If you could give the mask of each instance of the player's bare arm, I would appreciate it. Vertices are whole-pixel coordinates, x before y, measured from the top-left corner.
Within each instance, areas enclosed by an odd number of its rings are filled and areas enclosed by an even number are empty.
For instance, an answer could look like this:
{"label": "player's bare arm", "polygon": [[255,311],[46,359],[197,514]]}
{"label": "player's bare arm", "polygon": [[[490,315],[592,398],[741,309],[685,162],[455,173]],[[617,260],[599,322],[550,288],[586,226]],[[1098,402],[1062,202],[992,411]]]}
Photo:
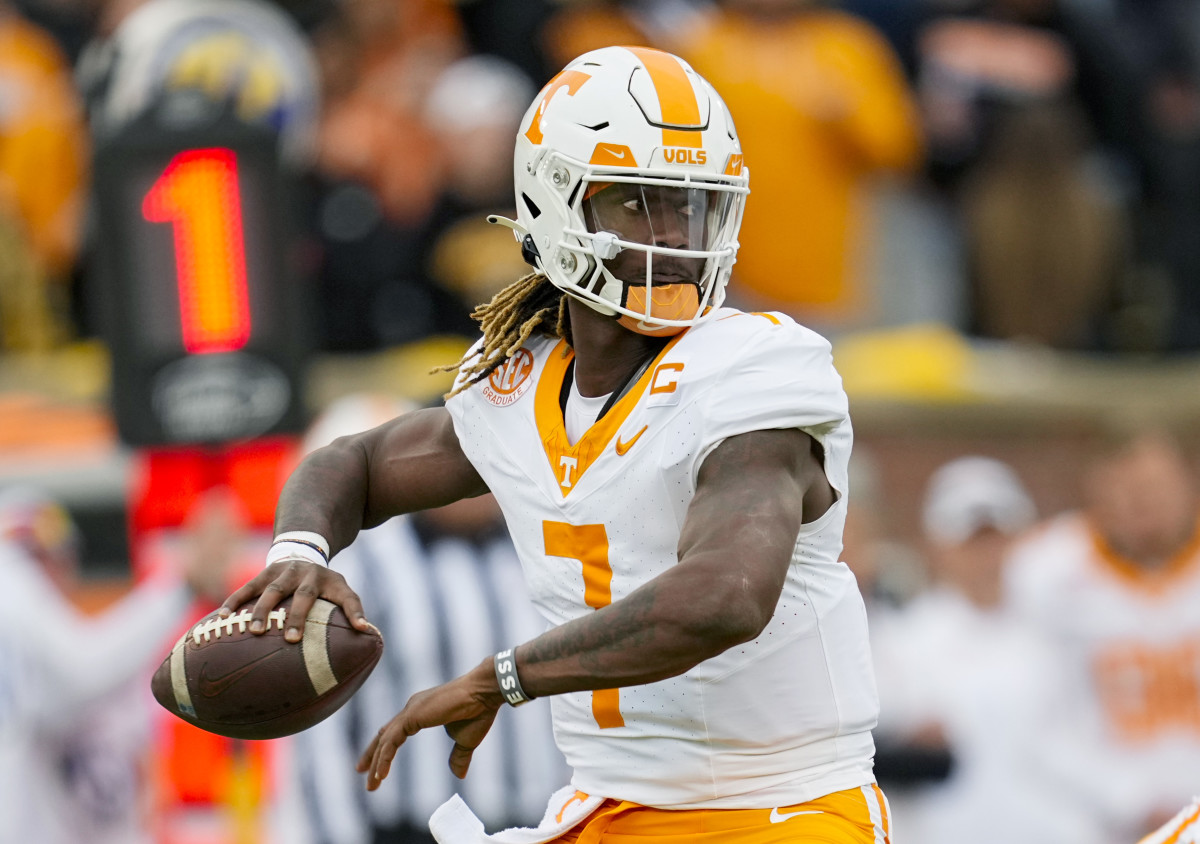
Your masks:
{"label": "player's bare arm", "polygon": [[516,655],[523,688],[533,696],[653,682],[677,675],[735,645],[755,639],[774,614],[802,521],[818,517],[834,500],[809,436],[801,431],[754,431],[725,441],[705,460],[680,538],[679,565],[606,608],[555,629],[517,649]]}
{"label": "player's bare arm", "polygon": [[[288,480],[277,503],[275,535],[298,530],[318,533],[329,541],[331,555],[350,544],[362,529],[373,527],[395,516],[487,493],[486,486],[460,449],[449,414],[442,407],[411,412],[365,433],[341,438],[306,457]],[[337,571],[312,562],[297,559],[275,562],[224,600],[223,615],[257,598],[250,626],[256,633],[265,628],[266,615],[283,599],[294,594],[286,635],[289,641],[299,641],[309,609],[318,597],[340,605],[357,628],[366,630],[368,625],[360,600]]]}
{"label": "player's bare arm", "polygon": [[[705,460],[680,538],[678,565],[607,607],[551,630],[516,649],[521,684],[531,697],[649,683],[675,676],[736,645],[756,638],[771,618],[780,595],[801,524],[821,516],[836,498],[825,476],[818,447],[811,437],[798,430],[757,431],[726,440]],[[469,673],[445,685],[415,695],[371,743],[358,764],[368,774],[367,787],[374,790],[387,774],[398,746],[421,729],[443,724],[455,742],[449,764],[458,777],[465,775],[474,748],[483,740],[502,702],[491,657]]]}

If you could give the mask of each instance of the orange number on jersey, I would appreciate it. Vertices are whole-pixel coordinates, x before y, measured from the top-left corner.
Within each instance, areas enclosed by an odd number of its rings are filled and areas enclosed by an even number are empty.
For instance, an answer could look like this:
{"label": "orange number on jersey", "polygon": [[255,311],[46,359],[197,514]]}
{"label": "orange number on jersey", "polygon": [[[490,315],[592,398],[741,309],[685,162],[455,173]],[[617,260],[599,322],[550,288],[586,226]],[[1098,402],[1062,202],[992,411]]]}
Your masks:
{"label": "orange number on jersey", "polygon": [[[545,554],[581,561],[582,565],[585,603],[594,610],[609,605],[612,600],[611,592],[612,570],[608,559],[609,544],[604,526],[599,524],[575,525],[559,522],[543,521]],[[619,707],[619,689],[593,690],[592,697],[593,716],[601,729],[625,726]]]}
{"label": "orange number on jersey", "polygon": [[185,151],[175,156],[143,199],[143,215],[149,222],[169,222],[173,225],[182,339],[186,351],[193,353],[229,352],[243,347],[249,339],[251,324],[246,277],[241,208],[236,157],[231,149],[216,148]]}
{"label": "orange number on jersey", "polygon": [[1157,647],[1138,644],[1111,647],[1096,659],[1095,670],[1102,702],[1109,721],[1121,735],[1130,740],[1147,740],[1164,730],[1181,728],[1200,733],[1200,640],[1188,640],[1176,644]]}

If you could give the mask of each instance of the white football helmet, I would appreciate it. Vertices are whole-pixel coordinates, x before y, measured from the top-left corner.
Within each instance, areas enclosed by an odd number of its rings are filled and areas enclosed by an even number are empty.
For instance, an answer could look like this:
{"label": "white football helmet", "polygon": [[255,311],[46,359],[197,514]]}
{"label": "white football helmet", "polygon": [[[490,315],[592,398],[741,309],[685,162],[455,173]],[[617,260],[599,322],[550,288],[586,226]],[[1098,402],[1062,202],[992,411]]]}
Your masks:
{"label": "white football helmet", "polygon": [[657,336],[676,334],[706,318],[722,301],[735,256],[749,177],[729,110],[712,86],[676,55],[641,47],[610,47],[586,53],[570,64],[543,89],[522,120],[514,151],[517,221],[493,219],[513,227],[528,259],[557,287],[607,315],[617,315],[630,330]]}

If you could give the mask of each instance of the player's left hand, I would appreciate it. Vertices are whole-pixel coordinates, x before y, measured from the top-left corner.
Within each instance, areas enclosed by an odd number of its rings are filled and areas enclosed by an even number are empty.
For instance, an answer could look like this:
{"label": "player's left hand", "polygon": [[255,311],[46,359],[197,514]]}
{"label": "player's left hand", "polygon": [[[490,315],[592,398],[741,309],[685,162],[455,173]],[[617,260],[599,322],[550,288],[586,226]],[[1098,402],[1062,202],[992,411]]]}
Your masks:
{"label": "player's left hand", "polygon": [[455,743],[449,758],[450,771],[459,779],[465,777],[474,751],[484,739],[504,701],[495,678],[491,657],[475,669],[443,685],[414,694],[399,713],[377,733],[357,763],[357,771],[367,774],[366,786],[368,791],[375,791],[387,775],[398,748],[411,736],[423,729],[442,725]]}

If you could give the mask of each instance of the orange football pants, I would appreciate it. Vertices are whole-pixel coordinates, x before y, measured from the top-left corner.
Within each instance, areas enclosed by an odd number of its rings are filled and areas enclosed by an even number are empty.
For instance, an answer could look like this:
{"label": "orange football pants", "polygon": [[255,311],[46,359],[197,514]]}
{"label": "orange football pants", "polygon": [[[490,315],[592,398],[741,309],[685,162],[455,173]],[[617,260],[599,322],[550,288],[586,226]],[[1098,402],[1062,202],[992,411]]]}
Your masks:
{"label": "orange football pants", "polygon": [[609,799],[577,826],[550,844],[779,844],[801,842],[820,844],[890,844],[890,821],[886,798],[876,784],[830,794],[806,803],[773,809],[735,810],[661,810]]}

